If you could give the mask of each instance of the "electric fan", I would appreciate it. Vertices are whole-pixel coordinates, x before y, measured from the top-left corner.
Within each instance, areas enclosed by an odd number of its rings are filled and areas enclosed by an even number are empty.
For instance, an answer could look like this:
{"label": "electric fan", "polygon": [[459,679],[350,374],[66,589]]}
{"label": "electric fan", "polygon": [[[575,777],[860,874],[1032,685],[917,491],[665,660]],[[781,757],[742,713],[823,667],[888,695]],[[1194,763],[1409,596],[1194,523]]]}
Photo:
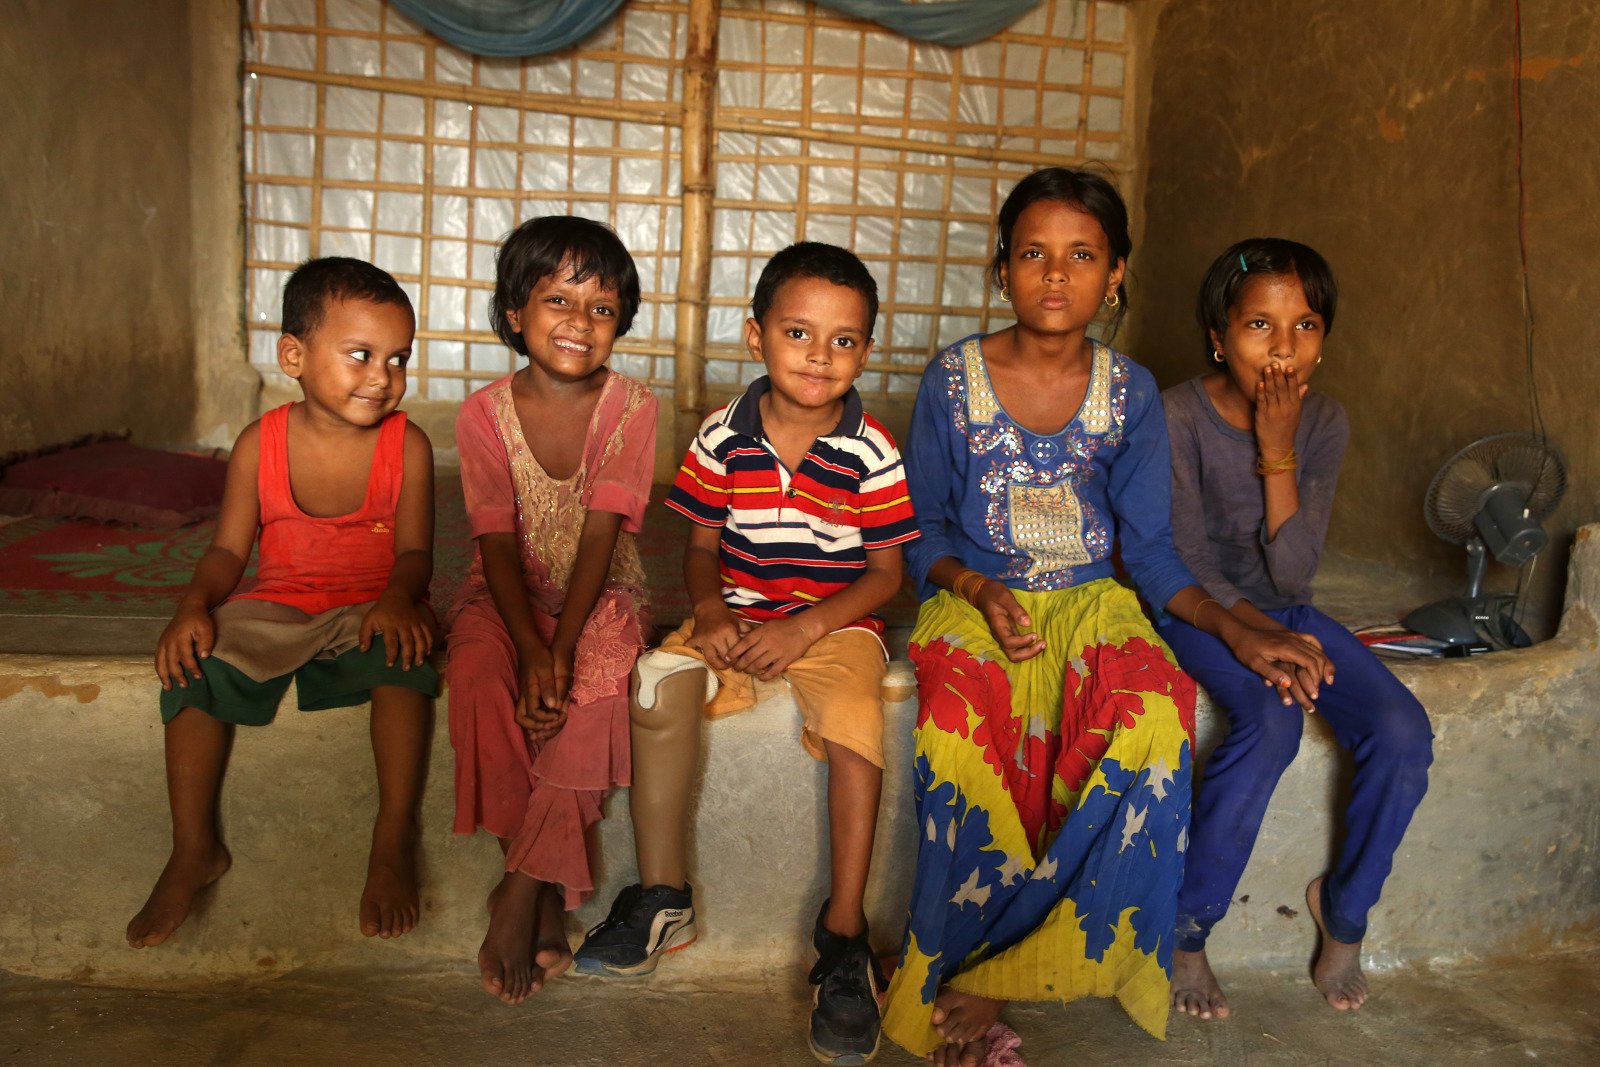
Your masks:
{"label": "electric fan", "polygon": [[1429,527],[1446,542],[1465,545],[1468,558],[1468,587],[1465,595],[1444,599],[1414,610],[1401,621],[1406,628],[1448,646],[1477,650],[1524,647],[1532,642],[1514,619],[1515,596],[1483,593],[1482,587],[1489,555],[1506,566],[1522,567],[1547,545],[1547,536],[1540,523],[1560,502],[1567,485],[1566,463],[1559,449],[1545,437],[1515,432],[1490,435],[1471,443],[1449,458],[1435,475],[1425,495],[1424,512]]}

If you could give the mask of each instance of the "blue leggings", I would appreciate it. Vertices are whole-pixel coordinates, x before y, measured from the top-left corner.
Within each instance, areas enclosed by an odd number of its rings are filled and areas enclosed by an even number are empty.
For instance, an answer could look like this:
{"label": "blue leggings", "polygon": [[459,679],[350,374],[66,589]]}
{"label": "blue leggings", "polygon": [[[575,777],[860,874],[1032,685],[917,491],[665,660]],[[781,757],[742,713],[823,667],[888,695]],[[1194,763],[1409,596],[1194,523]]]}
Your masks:
{"label": "blue leggings", "polygon": [[[1355,774],[1346,820],[1346,837],[1333,869],[1324,882],[1323,911],[1328,932],[1338,941],[1352,943],[1363,940],[1369,909],[1376,903],[1410,819],[1426,791],[1433,734],[1424,708],[1377,658],[1339,623],[1307,604],[1265,612],[1291,630],[1315,635],[1335,667],[1335,684],[1321,687],[1316,709],[1355,760]],[[1298,753],[1305,717],[1299,707],[1283,705],[1275,689],[1263,685],[1261,677],[1238,662],[1223,642],[1180,620],[1171,619],[1158,630],[1185,669],[1208,693],[1229,721],[1229,732],[1208,761],[1194,800],[1185,874],[1177,909],[1177,947],[1187,951],[1201,951],[1212,926],[1225,915],[1253,848],[1271,796],[1282,774]]]}

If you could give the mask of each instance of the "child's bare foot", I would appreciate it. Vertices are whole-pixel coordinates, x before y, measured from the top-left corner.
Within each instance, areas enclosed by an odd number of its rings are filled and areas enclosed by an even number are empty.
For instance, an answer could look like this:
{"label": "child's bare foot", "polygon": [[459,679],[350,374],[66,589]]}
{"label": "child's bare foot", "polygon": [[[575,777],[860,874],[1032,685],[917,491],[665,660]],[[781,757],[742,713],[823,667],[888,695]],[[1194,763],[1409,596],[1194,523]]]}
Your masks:
{"label": "child's bare foot", "polygon": [[1310,882],[1306,894],[1308,907],[1318,928],[1319,942],[1312,975],[1315,985],[1335,1009],[1342,1011],[1359,1009],[1368,997],[1368,986],[1360,965],[1360,942],[1353,944],[1337,941],[1327,932],[1321,907],[1322,876]]}
{"label": "child's bare foot", "polygon": [[1006,1002],[976,996],[945,987],[937,993],[931,1023],[948,1044],[931,1053],[928,1059],[938,1067],[979,1067],[988,1052],[987,1034],[997,1020]]}
{"label": "child's bare foot", "polygon": [[928,1057],[929,1061],[938,1067],[981,1067],[988,1054],[988,1042],[986,1037],[981,1037],[972,1041],[963,1043],[949,1043],[934,1050]]}
{"label": "child's bare foot", "polygon": [[221,877],[231,865],[231,856],[221,842],[213,842],[208,846],[195,849],[174,849],[143,907],[127,925],[126,936],[131,947],[138,948],[156,946],[167,940],[188,917],[198,894]]}
{"label": "child's bare foot", "polygon": [[488,898],[490,922],[478,959],[483,989],[508,1004],[520,1004],[533,990],[532,958],[539,896],[542,884],[519,872],[507,872]]}
{"label": "child's bare foot", "polygon": [[374,832],[367,877],[359,904],[359,921],[362,934],[387,939],[400,936],[412,930],[418,922],[420,908],[415,865],[415,833],[410,827],[402,831]]}
{"label": "child's bare foot", "polygon": [[535,936],[533,944],[533,960],[531,992],[538,992],[545,984],[568,970],[573,965],[573,956],[565,933],[563,899],[560,887],[544,882],[538,898]]}
{"label": "child's bare foot", "polygon": [[1175,1011],[1206,1019],[1229,1017],[1230,1010],[1227,999],[1211,969],[1204,949],[1192,952],[1175,949],[1171,987],[1171,1007]]}

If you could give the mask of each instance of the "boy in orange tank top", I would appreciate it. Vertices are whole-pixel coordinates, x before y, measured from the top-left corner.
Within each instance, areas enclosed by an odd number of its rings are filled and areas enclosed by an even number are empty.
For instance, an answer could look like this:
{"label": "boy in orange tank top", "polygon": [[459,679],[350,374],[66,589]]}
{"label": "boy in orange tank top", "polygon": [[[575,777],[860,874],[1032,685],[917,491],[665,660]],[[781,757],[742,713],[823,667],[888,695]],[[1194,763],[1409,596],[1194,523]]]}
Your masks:
{"label": "boy in orange tank top", "polygon": [[[399,411],[415,325],[409,298],[389,274],[361,260],[327,257],[304,263],[286,282],[278,366],[301,384],[304,400],[272,411],[242,431],[231,454],[218,527],[156,649],[173,838],[171,854],[146,903],[126,928],[130,946],[162,944],[185,921],[198,894],[224,874],[232,860],[219,835],[217,804],[234,726],[270,723],[292,679],[302,711],[370,704],[379,804],[358,920],[364,935],[390,938],[412,930],[420,911],[415,865],[416,813],[425,756],[428,701],[437,688],[437,672],[425,661],[435,642],[435,621],[425,598],[432,572],[433,480],[431,441]],[[249,587],[236,593],[260,531],[258,571]]]}

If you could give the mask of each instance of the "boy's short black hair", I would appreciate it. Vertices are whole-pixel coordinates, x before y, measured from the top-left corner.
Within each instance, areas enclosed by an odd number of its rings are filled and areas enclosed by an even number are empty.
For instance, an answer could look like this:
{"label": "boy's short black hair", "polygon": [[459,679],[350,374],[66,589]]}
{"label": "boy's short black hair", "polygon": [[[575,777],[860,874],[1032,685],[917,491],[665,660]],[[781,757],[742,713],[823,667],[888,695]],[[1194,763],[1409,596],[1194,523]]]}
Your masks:
{"label": "boy's short black hair", "polygon": [[1330,266],[1320,254],[1305,244],[1282,238],[1251,238],[1233,244],[1212,262],[1200,287],[1196,311],[1207,366],[1214,366],[1212,332],[1220,336],[1226,333],[1229,313],[1245,283],[1254,275],[1293,275],[1298,277],[1310,308],[1323,318],[1324,336],[1332,331],[1338,298],[1336,281]]}
{"label": "boy's short black hair", "polygon": [[[991,278],[996,288],[1003,288],[1002,268],[1008,263],[1013,232],[1020,215],[1032,204],[1042,201],[1058,201],[1095,217],[1105,234],[1114,259],[1127,263],[1133,249],[1126,205],[1117,189],[1105,177],[1091,171],[1048,166],[1023,178],[1010,192],[998,213],[996,246],[990,265]],[[1125,274],[1118,288],[1119,303],[1112,315],[1110,325],[1113,332],[1129,306]]]}
{"label": "boy's short black hair", "polygon": [[873,336],[879,305],[878,289],[875,281],[863,262],[853,253],[841,247],[819,242],[803,241],[788,246],[774,255],[763,268],[756,285],[751,304],[752,317],[759,323],[763,323],[782,284],[797,278],[815,278],[856,290],[867,302],[866,334],[869,338]]}
{"label": "boy's short black hair", "polygon": [[361,300],[404,307],[415,319],[413,307],[405,291],[389,273],[365,261],[348,257],[324,257],[305,261],[290,276],[284,286],[281,329],[283,333],[302,338],[307,337],[321,325],[328,303],[337,300]]}
{"label": "boy's short black hair", "polygon": [[614,289],[618,295],[616,337],[627,335],[641,302],[639,278],[634,260],[615,232],[600,222],[577,216],[543,216],[524,221],[504,238],[496,254],[496,285],[490,308],[490,324],[501,339],[518,354],[528,355],[521,335],[511,326],[506,313],[523,308],[536,283],[567,265],[575,283],[597,276],[601,287]]}

